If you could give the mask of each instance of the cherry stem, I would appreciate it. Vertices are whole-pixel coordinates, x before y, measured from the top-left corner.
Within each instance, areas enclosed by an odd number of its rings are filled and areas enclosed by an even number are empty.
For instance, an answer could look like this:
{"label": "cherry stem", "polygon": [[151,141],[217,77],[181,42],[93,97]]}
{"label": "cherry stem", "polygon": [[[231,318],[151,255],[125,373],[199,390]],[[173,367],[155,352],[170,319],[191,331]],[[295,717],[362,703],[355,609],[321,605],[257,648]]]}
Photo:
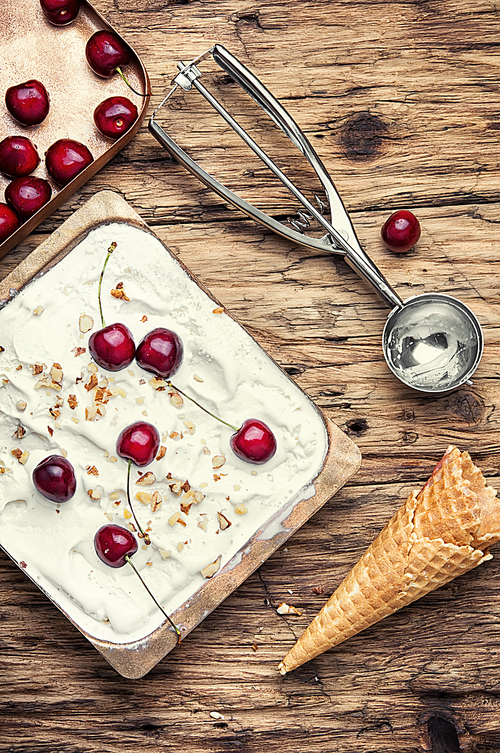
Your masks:
{"label": "cherry stem", "polygon": [[235,431],[239,431],[239,427],[237,427],[225,421],[216,415],[211,412],[195,400],[173,384],[171,381],[167,381],[167,385],[174,389],[193,403],[206,413],[221,423],[227,426]]}
{"label": "cherry stem", "polygon": [[116,71],[131,90],[133,93],[145,99],[149,95],[136,91],[138,90],[134,89],[126,77],[123,73],[120,67],[116,67]]}
{"label": "cherry stem", "polygon": [[117,245],[117,242],[112,242],[108,250],[106,258],[100,275],[98,287],[98,299],[100,315],[103,329],[105,326],[105,322],[103,314],[102,306],[101,301],[101,295],[102,283],[105,270],[110,257]]}
{"label": "cherry stem", "polygon": [[133,516],[138,529],[144,540],[145,544],[149,546],[151,542],[149,535],[145,533],[140,524],[138,520],[134,509],[132,505],[130,494],[130,477],[132,462],[132,460],[128,460],[127,485],[127,499]]}
{"label": "cherry stem", "polygon": [[141,581],[144,587],[156,605],[166,618],[175,631],[178,637],[178,646],[181,642],[181,633],[178,627],[174,623],[169,616],[161,606],[147,585],[132,561],[129,555],[125,555],[124,559],[128,562]]}

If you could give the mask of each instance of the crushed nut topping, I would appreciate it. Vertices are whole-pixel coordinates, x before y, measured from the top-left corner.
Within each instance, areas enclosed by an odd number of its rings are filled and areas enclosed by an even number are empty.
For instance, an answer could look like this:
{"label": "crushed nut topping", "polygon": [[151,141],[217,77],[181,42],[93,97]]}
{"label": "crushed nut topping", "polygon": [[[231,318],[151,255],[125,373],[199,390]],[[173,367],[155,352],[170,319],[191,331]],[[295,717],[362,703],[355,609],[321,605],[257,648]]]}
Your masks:
{"label": "crushed nut topping", "polygon": [[171,404],[176,408],[181,408],[184,403],[182,396],[176,391],[171,389],[168,393],[170,398]]}
{"label": "crushed nut topping", "polygon": [[159,492],[155,491],[153,494],[151,502],[151,508],[153,513],[157,511],[160,507],[162,503],[162,498]]}
{"label": "crushed nut topping", "polygon": [[207,579],[211,578],[220,568],[221,560],[222,558],[220,554],[219,557],[213,562],[208,565],[200,571],[202,576]]}
{"label": "crushed nut topping", "polygon": [[23,426],[19,424],[16,429],[13,435],[12,434],[12,438],[21,439],[26,435],[26,430]]}
{"label": "crushed nut topping", "polygon": [[61,365],[58,363],[54,363],[51,368],[49,372],[52,379],[55,383],[61,384],[63,379],[63,371]]}
{"label": "crushed nut topping", "polygon": [[44,364],[42,364],[36,363],[32,365],[32,374],[35,376],[40,374],[43,373],[44,369]]}
{"label": "crushed nut topping", "polygon": [[38,316],[44,311],[44,307],[40,305],[39,305],[34,309],[33,313],[37,316]]}
{"label": "crushed nut topping", "polygon": [[94,490],[90,489],[87,492],[88,496],[93,500],[98,500],[101,498],[101,494],[98,490]]}
{"label": "crushed nut topping", "polygon": [[180,504],[180,508],[183,514],[187,515],[189,514],[190,507],[191,508],[193,503],[192,502],[187,504],[183,503]]}
{"label": "crushed nut topping", "polygon": [[[121,299],[126,301],[130,301],[130,299],[125,293],[123,289],[118,287],[116,288],[115,288],[110,291],[111,295],[112,296],[117,299]],[[120,283],[117,284],[120,285]]]}
{"label": "crushed nut topping", "polygon": [[221,455],[217,455],[212,458],[212,466],[214,470],[221,468],[224,464],[225,464],[226,460],[225,456]]}
{"label": "crushed nut topping", "polygon": [[98,381],[97,377],[95,373],[92,373],[90,377],[89,382],[84,385],[84,386],[87,391],[91,391],[93,388],[97,387]]}
{"label": "crushed nut topping", "polygon": [[160,377],[154,376],[149,380],[149,384],[157,391],[164,391],[168,385],[166,381]]}
{"label": "crushed nut topping", "polygon": [[209,448],[205,445],[203,448],[202,452],[206,455],[210,455],[211,454]]}
{"label": "crushed nut topping", "polygon": [[72,349],[71,352],[75,354],[75,357],[77,357],[85,353],[86,352],[86,348],[84,347],[76,347]]}
{"label": "crushed nut topping", "polygon": [[228,519],[223,513],[218,511],[217,514],[219,525],[220,530],[225,530],[231,526],[232,524]]}
{"label": "crushed nut topping", "polygon": [[152,496],[150,493],[146,492],[138,491],[135,496],[135,498],[145,505],[149,505],[150,504],[152,500]]}
{"label": "crushed nut topping", "polygon": [[16,403],[16,407],[18,411],[22,412],[26,409],[27,405],[26,401],[22,400],[20,400]]}
{"label": "crushed nut topping", "polygon": [[161,445],[159,449],[159,451],[156,457],[157,462],[158,461],[165,457],[167,449],[165,446]]}
{"label": "crushed nut topping", "polygon": [[212,312],[212,313],[217,314],[222,314],[224,311],[223,307],[216,307]]}
{"label": "crushed nut topping", "polygon": [[87,474],[89,475],[98,476],[99,474],[99,472],[95,465],[89,466],[91,465],[87,465],[86,468]]}
{"label": "crushed nut topping", "polygon": [[147,472],[136,481],[136,485],[144,485],[144,486],[153,484],[156,480],[156,476],[151,472]]}
{"label": "crushed nut topping", "polygon": [[244,503],[241,503],[235,507],[235,512],[239,515],[245,515],[248,511],[248,510]]}
{"label": "crushed nut topping", "polygon": [[77,398],[75,394],[69,394],[68,399],[68,403],[69,407],[73,410],[78,406],[78,402]]}
{"label": "crushed nut topping", "polygon": [[92,317],[84,314],[79,317],[79,329],[82,334],[84,334],[92,329],[94,325],[94,321]]}

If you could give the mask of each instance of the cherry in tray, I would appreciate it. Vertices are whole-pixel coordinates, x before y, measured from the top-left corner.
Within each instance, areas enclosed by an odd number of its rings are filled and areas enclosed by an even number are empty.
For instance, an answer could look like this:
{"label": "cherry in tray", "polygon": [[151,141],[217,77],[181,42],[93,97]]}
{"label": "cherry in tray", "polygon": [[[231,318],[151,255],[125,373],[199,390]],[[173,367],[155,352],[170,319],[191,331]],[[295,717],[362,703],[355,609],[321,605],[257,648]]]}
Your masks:
{"label": "cherry in tray", "polygon": [[65,26],[72,22],[78,15],[80,8],[80,0],[40,0],[41,7],[48,21],[56,26]]}
{"label": "cherry in tray", "polygon": [[48,114],[50,106],[50,102],[49,95],[44,85],[39,81],[34,78],[28,81],[9,87],[5,95],[5,100],[7,108],[11,115],[21,124],[27,126],[33,126],[42,123]]}
{"label": "cherry in tray", "polygon": [[21,219],[26,220],[38,211],[50,200],[52,192],[50,184],[44,179],[32,176],[15,178],[8,184],[5,190],[5,197],[8,204],[18,214]]}
{"label": "cherry in tray", "polygon": [[93,162],[93,156],[87,147],[83,144],[77,141],[70,139],[60,139],[51,145],[47,151],[45,157],[46,166],[49,174],[56,183],[61,186],[65,186],[89,165]]}
{"label": "cherry in tray", "polygon": [[106,136],[113,139],[117,139],[127,131],[137,119],[138,113],[137,107],[127,98],[120,96],[114,96],[105,100],[98,105],[94,112],[94,121],[96,126],[101,133]]}
{"label": "cherry in tray", "polygon": [[21,223],[19,218],[15,211],[5,203],[0,202],[0,244],[18,229]]}
{"label": "cherry in tray", "polygon": [[123,72],[123,67],[127,65],[131,59],[131,54],[129,49],[123,40],[114,32],[108,29],[104,29],[96,32],[91,36],[86,45],[86,55],[87,61],[92,71],[97,75],[104,78],[110,78],[117,72],[127,85],[132,91],[140,96],[145,96],[133,88]]}
{"label": "cherry in tray", "polygon": [[0,142],[0,171],[10,177],[21,177],[30,175],[37,167],[40,162],[40,158],[37,150],[29,138],[24,136],[15,135],[7,137]]}

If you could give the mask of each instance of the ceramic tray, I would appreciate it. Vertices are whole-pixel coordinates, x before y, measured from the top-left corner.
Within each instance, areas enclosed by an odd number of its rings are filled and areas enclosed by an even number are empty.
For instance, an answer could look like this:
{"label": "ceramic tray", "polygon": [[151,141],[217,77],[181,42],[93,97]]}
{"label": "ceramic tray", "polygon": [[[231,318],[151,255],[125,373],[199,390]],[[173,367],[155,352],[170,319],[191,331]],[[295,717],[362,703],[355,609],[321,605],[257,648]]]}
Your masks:
{"label": "ceramic tray", "polygon": [[[314,490],[313,495],[304,493],[308,498],[292,497],[264,525],[260,527],[230,561],[212,578],[206,581],[193,596],[171,615],[174,622],[182,627],[183,638],[192,630],[219,604],[230,594],[329,499],[358,469],[360,462],[360,451],[342,431],[315,408],[325,425],[328,437],[328,447],[323,466],[318,476],[307,480]],[[4,304],[34,277],[47,271],[67,254],[96,227],[114,222],[127,223],[150,233],[149,228],[124,200],[113,192],[103,191],[95,196],[76,212],[54,233],[22,262],[0,285],[0,305]],[[176,636],[166,623],[142,640],[126,643],[112,643],[97,639],[81,628],[60,603],[57,589],[41,588],[45,593],[82,632],[120,674],[133,679],[142,676],[176,646]],[[187,269],[183,268],[194,285],[198,285],[217,306],[221,306]],[[2,541],[0,532],[0,542],[9,555],[9,541]],[[278,366],[272,362],[273,369],[279,370]],[[164,246],[166,255],[172,253]]]}

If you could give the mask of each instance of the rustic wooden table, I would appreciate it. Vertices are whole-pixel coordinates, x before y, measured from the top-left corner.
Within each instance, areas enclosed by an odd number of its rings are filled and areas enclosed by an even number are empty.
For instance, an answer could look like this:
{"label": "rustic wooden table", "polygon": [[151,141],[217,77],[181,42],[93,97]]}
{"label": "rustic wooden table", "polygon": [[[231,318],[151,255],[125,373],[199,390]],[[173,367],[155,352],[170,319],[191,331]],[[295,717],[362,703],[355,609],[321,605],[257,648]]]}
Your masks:
{"label": "rustic wooden table", "polygon": [[[472,384],[440,397],[424,396],[404,387],[389,373],[379,343],[388,309],[340,258],[316,254],[275,237],[231,209],[168,158],[143,125],[136,139],[0,263],[2,278],[91,195],[106,187],[119,192],[312,398],[357,443],[364,457],[360,471],[327,505],[144,679],[130,682],[120,677],[5,556],[0,553],[0,751],[15,753],[101,753],[163,750],[328,753],[490,752],[500,750],[500,585],[500,558],[496,558],[285,677],[278,676],[276,665],[354,562],[413,487],[420,487],[450,442],[469,450],[492,484],[499,488],[500,319],[498,133],[500,126],[498,95],[500,11],[495,2],[460,0],[367,3],[360,0],[302,2],[281,0],[257,3],[204,0],[95,0],[95,7],[136,47],[151,77],[153,106],[159,104],[180,59],[188,60],[219,40],[258,74],[306,131],[338,186],[364,246],[403,298],[425,291],[441,291],[459,297],[477,313],[485,332],[485,352]],[[292,210],[261,170],[248,170],[240,145],[221,146],[217,116],[194,111],[186,96],[185,107],[173,111],[179,140],[191,138],[196,157],[206,152],[204,163],[245,191],[251,181],[266,210],[280,218]],[[413,209],[422,223],[422,237],[414,251],[399,257],[382,247],[380,225],[397,207]],[[221,76],[219,82],[249,128],[252,113],[240,105],[235,89]],[[303,610],[303,617],[276,614],[276,606],[285,599]],[[285,165],[292,151],[279,141]],[[259,120],[255,132],[267,135]]]}

